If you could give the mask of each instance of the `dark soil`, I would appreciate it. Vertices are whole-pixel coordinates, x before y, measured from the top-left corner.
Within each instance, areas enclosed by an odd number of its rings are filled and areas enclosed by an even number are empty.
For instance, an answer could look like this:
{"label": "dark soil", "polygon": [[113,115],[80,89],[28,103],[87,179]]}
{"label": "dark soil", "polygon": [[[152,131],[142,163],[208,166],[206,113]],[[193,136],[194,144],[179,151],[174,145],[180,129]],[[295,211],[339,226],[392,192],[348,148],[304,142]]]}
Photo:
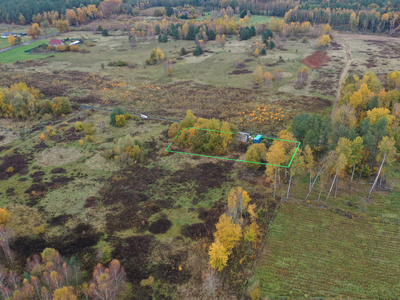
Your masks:
{"label": "dark soil", "polygon": [[242,70],[235,70],[228,74],[231,75],[241,75],[246,74],[253,73],[253,72],[246,69]]}
{"label": "dark soil", "polygon": [[[14,175],[18,173],[22,175],[25,175],[29,172],[27,159],[23,155],[19,154],[16,154],[12,155],[3,157],[3,162],[0,166],[0,180],[6,180]],[[13,167],[14,169],[11,173],[6,171],[9,167]]]}
{"label": "dark soil", "polygon": [[158,234],[165,233],[171,228],[172,224],[168,219],[160,219],[150,225],[149,230],[150,232],[154,234]]}
{"label": "dark soil", "polygon": [[[197,190],[198,194],[206,193],[211,188],[220,188],[222,182],[230,181],[227,176],[233,167],[233,162],[229,161],[229,162],[208,163],[200,164],[195,167],[191,169],[181,170],[174,173],[170,180],[173,183],[184,183],[190,181],[194,181],[199,185]],[[219,180],[215,180],[216,177]]]}
{"label": "dark soil", "polygon": [[147,273],[147,260],[153,248],[154,235],[146,235],[144,236],[134,236],[119,240],[116,245],[113,253],[113,257],[119,260],[122,266],[124,266],[126,272],[128,277],[132,283],[138,284],[142,280],[148,278],[150,274]]}
{"label": "dark soil", "polygon": [[65,224],[72,216],[73,215],[64,215],[66,214],[58,216],[57,217],[53,217],[50,221],[50,225],[53,226],[60,226]]}
{"label": "dark soil", "polygon": [[37,150],[41,150],[47,148],[48,146],[43,142],[45,141],[42,141],[39,143],[32,147]]}
{"label": "dark soil", "polygon": [[43,171],[37,171],[32,173],[29,175],[32,179],[33,178],[41,177],[46,173]]}
{"label": "dark soil", "polygon": [[84,207],[87,208],[95,206],[97,198],[95,197],[89,197],[88,199],[87,197]]}
{"label": "dark soil", "polygon": [[187,226],[182,229],[182,235],[189,237],[193,239],[197,239],[207,237],[212,238],[213,234],[217,228],[214,226],[218,223],[220,215],[222,214],[225,206],[221,204],[207,211],[203,209],[199,209],[199,219],[204,220],[204,223],[197,223]]}
{"label": "dark soil", "polygon": [[245,59],[244,61],[245,63],[250,62],[254,61],[252,60],[254,59]]}
{"label": "dark soil", "polygon": [[65,169],[61,168],[56,168],[52,169],[50,173],[53,174],[65,173],[66,171]]}
{"label": "dark soil", "polygon": [[97,95],[89,94],[89,95],[82,97],[73,97],[69,100],[72,102],[75,102],[79,104],[84,103],[86,104],[91,103],[91,104],[96,103],[102,103],[102,99],[98,96]]}
{"label": "dark soil", "polygon": [[0,141],[3,141],[5,138],[5,136],[3,135],[1,136],[0,137]]}

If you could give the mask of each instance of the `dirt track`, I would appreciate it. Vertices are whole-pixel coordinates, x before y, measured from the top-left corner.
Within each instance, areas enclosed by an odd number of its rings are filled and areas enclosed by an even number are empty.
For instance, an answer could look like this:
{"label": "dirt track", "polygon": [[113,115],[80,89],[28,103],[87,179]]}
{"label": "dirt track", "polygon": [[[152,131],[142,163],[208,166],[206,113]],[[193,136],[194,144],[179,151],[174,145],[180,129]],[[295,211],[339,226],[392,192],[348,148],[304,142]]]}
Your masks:
{"label": "dirt track", "polygon": [[353,34],[337,33],[334,35],[335,39],[348,39],[367,40],[386,41],[400,42],[400,38],[383,36],[369,35]]}
{"label": "dirt track", "polygon": [[345,50],[347,57],[348,55],[348,60],[346,64],[345,68],[344,68],[340,78],[338,87],[336,95],[335,101],[331,115],[332,118],[336,108],[337,104],[340,98],[340,92],[341,86],[347,75],[352,59],[351,49],[346,39],[344,39],[345,45]]}

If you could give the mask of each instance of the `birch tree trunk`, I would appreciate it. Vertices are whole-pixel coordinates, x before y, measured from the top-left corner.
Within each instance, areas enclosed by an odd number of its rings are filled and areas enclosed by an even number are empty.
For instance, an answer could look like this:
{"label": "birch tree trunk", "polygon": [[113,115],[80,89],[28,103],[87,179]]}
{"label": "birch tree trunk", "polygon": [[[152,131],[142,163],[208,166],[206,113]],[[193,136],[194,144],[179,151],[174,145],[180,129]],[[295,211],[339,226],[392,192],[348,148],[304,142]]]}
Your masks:
{"label": "birch tree trunk", "polygon": [[351,180],[349,188],[350,191],[351,189],[353,178],[355,171],[355,162],[353,165],[353,169],[352,173]]}
{"label": "birch tree trunk", "polygon": [[290,175],[289,186],[288,184],[287,198],[286,200],[288,200],[290,188],[292,180],[292,175]]}
{"label": "birch tree trunk", "polygon": [[367,198],[368,201],[369,199],[371,194],[373,190],[374,189],[380,175],[380,173],[382,169],[384,162],[385,162],[386,154],[385,154],[382,161],[381,165],[376,178],[371,189]]}

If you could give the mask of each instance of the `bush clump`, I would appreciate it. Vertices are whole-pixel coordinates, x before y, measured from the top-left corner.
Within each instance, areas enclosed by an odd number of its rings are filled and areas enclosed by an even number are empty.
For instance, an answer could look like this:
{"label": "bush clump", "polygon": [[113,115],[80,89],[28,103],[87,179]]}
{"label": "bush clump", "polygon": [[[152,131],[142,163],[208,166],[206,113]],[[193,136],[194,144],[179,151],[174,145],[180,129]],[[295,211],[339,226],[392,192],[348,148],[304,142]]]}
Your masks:
{"label": "bush clump", "polygon": [[187,54],[187,51],[183,46],[180,51],[180,55],[183,56]]}
{"label": "bush clump", "polygon": [[198,56],[202,54],[203,52],[203,50],[198,44],[193,52],[193,55],[196,56]]}
{"label": "bush clump", "polygon": [[[174,142],[180,145],[198,153],[210,153],[223,154],[229,151],[231,147],[235,145],[236,141],[236,136],[239,131],[236,125],[214,119],[196,118],[189,109],[186,116],[180,123],[173,123],[168,131],[169,137],[174,138],[183,129],[190,127],[195,127],[191,129],[183,130],[180,135],[176,138]],[[195,129],[198,128],[211,129],[216,131],[203,130]]]}
{"label": "bush clump", "polygon": [[[254,144],[249,147],[245,155],[245,160],[247,161],[258,162],[262,162],[266,160],[266,156],[267,152],[266,146],[263,142],[258,144]],[[260,164],[250,163],[245,163],[247,168],[254,171],[258,170],[261,166]]]}
{"label": "bush clump", "polygon": [[124,115],[125,113],[123,109],[119,107],[115,107],[113,111],[110,115],[110,125],[118,126],[116,124],[116,116],[119,115]]}
{"label": "bush clump", "polygon": [[125,115],[116,115],[115,120],[116,118],[116,126],[118,127],[122,127],[126,125],[126,120]]}
{"label": "bush clump", "polygon": [[143,146],[141,142],[137,139],[133,139],[129,134],[125,138],[120,138],[113,149],[107,151],[104,158],[111,160],[115,160],[122,164],[132,165],[142,160],[144,156]]}
{"label": "bush clump", "polygon": [[84,124],[82,122],[78,121],[76,122],[75,123],[75,129],[76,131],[80,131],[84,130]]}

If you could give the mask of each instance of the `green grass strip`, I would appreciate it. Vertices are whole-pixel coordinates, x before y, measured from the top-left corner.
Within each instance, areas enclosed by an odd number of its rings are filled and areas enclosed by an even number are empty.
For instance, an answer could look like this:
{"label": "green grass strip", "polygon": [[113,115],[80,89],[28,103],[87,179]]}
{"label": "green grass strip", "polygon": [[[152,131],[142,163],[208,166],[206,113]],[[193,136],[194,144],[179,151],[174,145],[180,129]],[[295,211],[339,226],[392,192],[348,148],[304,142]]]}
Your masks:
{"label": "green grass strip", "polygon": [[[200,128],[190,127],[189,127],[179,131],[179,132],[171,142],[165,150],[167,152],[185,154],[197,156],[201,156],[205,157],[222,159],[235,161],[249,163],[259,164],[264,165],[268,165],[278,167],[289,168],[299,148],[301,143],[297,141],[285,140],[276,138],[268,137],[262,137],[262,139],[266,139],[282,141],[289,142],[298,143],[298,144],[292,157],[288,165],[289,166],[285,166],[272,164],[257,162],[229,158],[223,157],[219,157],[201,154],[197,154],[184,152],[169,150],[170,147],[175,140],[181,133],[182,131],[190,129],[194,129],[224,133],[234,134],[235,133],[216,130]],[[256,136],[252,135],[250,136],[254,137]]]}

